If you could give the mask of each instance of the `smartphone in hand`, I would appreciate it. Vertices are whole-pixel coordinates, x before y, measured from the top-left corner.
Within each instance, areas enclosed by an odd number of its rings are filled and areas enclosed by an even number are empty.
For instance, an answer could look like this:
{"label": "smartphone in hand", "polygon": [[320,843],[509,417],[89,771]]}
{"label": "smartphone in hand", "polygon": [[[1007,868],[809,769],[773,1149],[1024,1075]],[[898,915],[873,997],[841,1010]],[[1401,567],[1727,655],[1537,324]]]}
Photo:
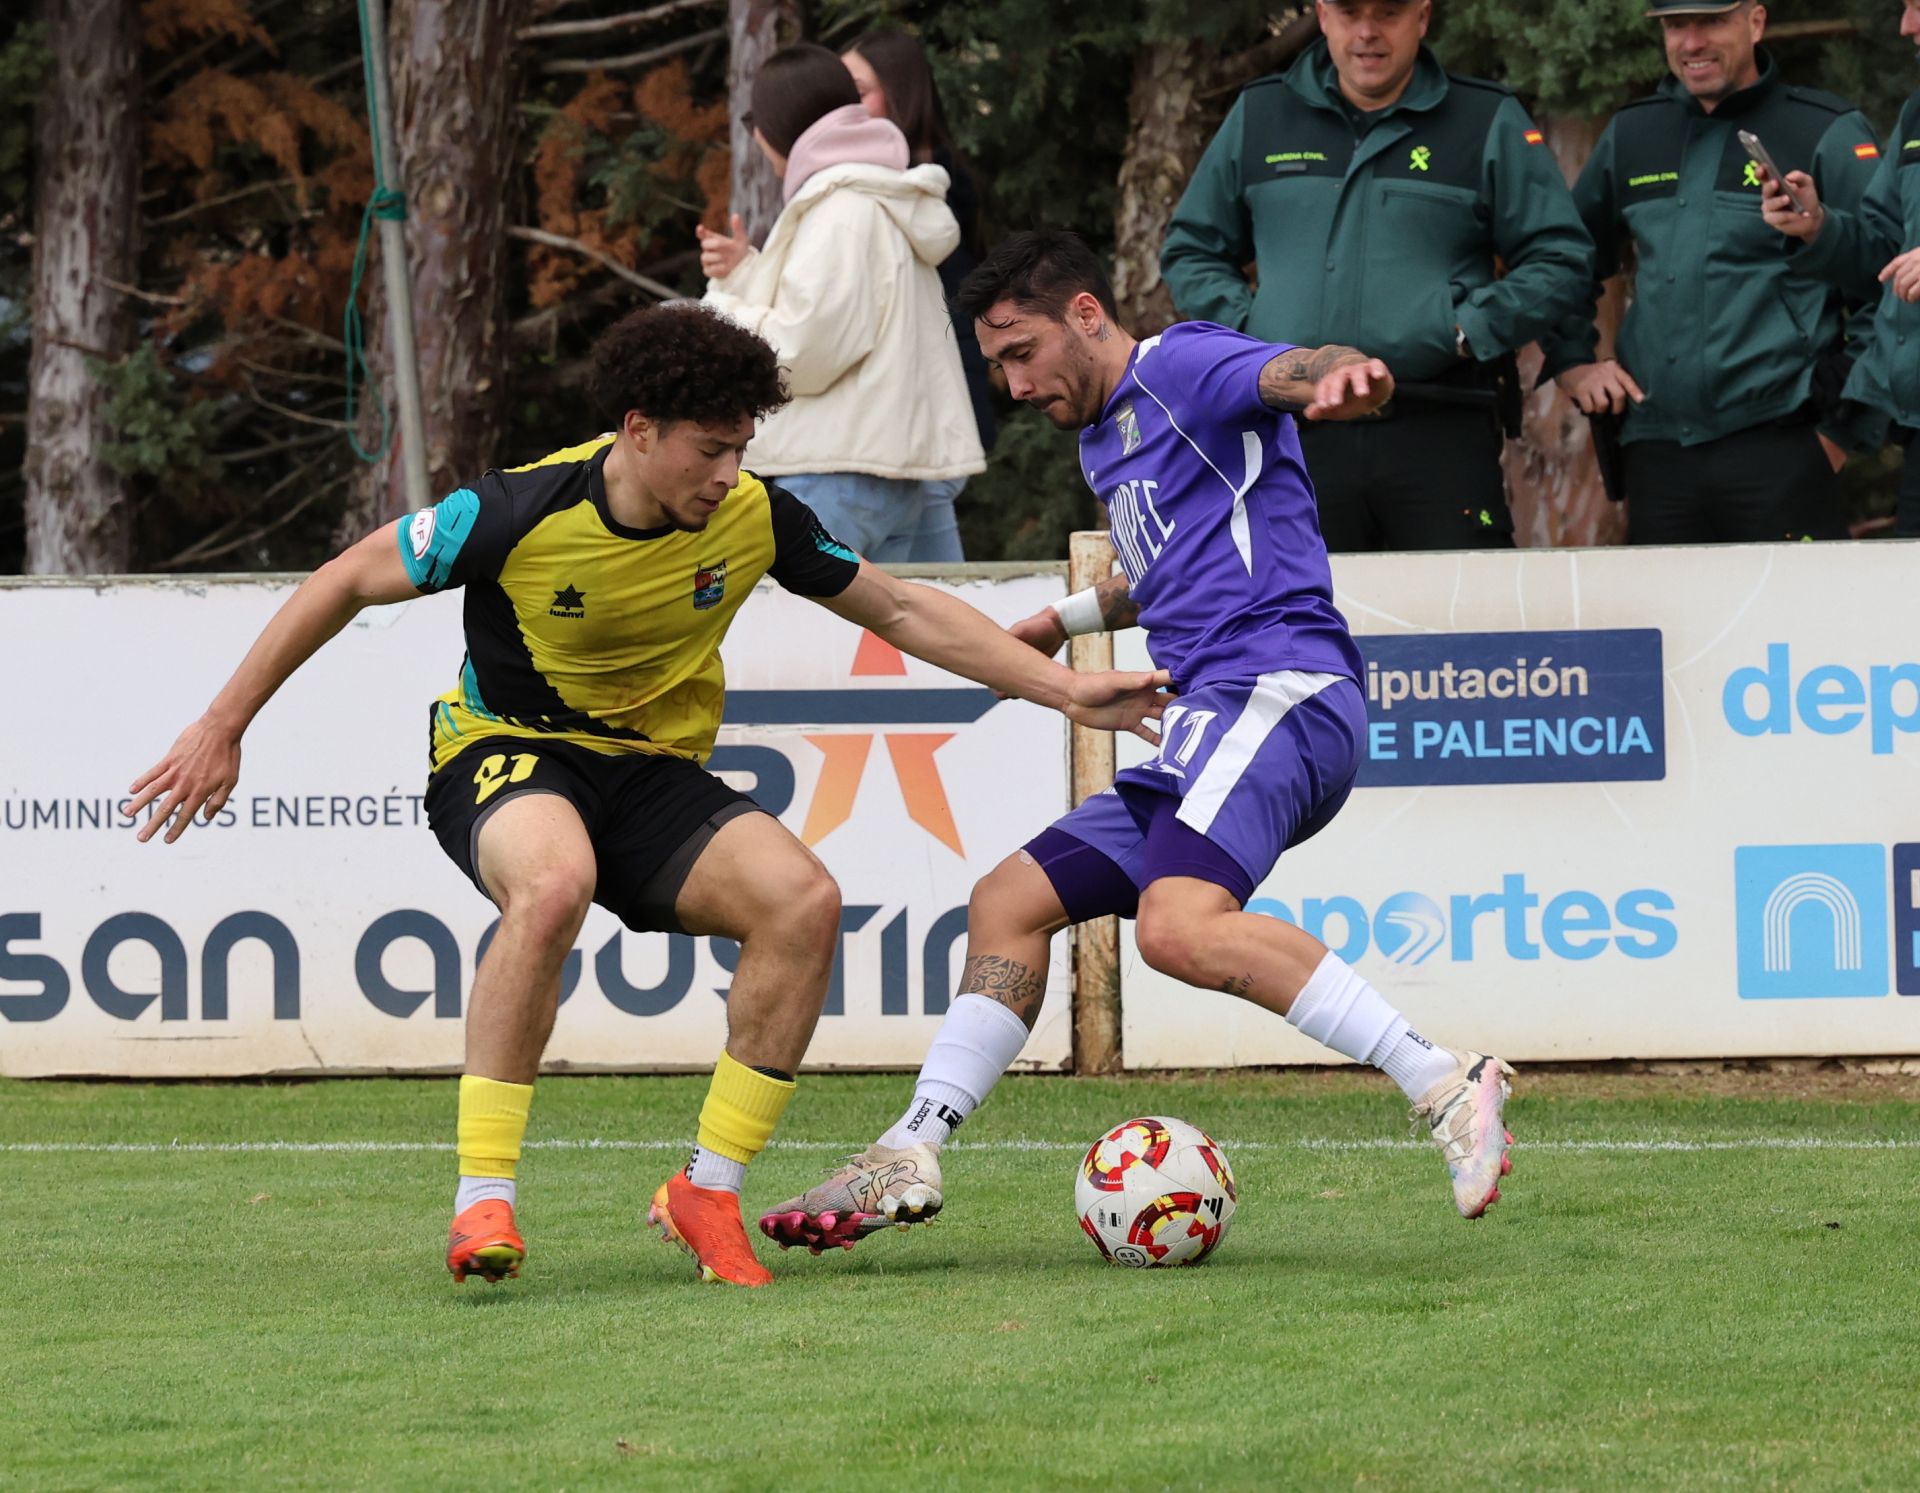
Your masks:
{"label": "smartphone in hand", "polygon": [[1737,138],[1752,160],[1764,169],[1784,192],[1795,211],[1804,216],[1808,214],[1808,208],[1787,182],[1785,173],[1777,165],[1758,136],[1750,131],[1742,129],[1738,133]]}

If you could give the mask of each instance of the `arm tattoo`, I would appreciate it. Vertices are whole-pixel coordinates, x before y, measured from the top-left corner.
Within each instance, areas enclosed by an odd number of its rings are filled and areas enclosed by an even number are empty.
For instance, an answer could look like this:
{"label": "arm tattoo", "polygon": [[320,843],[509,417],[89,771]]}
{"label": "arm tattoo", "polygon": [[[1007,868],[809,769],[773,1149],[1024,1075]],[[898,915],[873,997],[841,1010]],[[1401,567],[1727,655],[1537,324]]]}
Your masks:
{"label": "arm tattoo", "polygon": [[1351,346],[1329,344],[1309,353],[1307,378],[1315,382],[1342,366],[1367,361],[1366,355]]}
{"label": "arm tattoo", "polygon": [[1293,349],[1272,359],[1262,370],[1259,380],[1259,391],[1262,402],[1273,408],[1301,407],[1311,402],[1315,387],[1321,379],[1340,367],[1367,361],[1366,355],[1348,345],[1332,344],[1314,349]]}
{"label": "arm tattoo", "polygon": [[1129,583],[1125,576],[1113,576],[1099,583],[1096,587],[1103,621],[1107,630],[1114,631],[1137,625],[1139,608],[1131,597]]}
{"label": "arm tattoo", "polygon": [[966,958],[960,984],[960,992],[983,995],[1023,1015],[1029,1007],[1037,1008],[1045,995],[1045,971],[1034,969],[1021,962],[997,955],[977,955]]}
{"label": "arm tattoo", "polygon": [[1253,975],[1249,972],[1237,977],[1229,977],[1223,984],[1221,988],[1226,993],[1244,998],[1248,997],[1253,985]]}

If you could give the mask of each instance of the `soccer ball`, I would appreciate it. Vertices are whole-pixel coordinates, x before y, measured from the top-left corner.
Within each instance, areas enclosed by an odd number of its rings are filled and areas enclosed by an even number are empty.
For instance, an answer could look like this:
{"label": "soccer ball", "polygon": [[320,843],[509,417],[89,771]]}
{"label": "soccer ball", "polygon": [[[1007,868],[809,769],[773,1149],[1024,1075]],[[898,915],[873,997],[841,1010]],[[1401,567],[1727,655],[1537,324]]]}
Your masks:
{"label": "soccer ball", "polygon": [[1202,1130],[1176,1118],[1147,1117],[1131,1119],[1099,1138],[1088,1151],[1076,1177],[1075,1198],[1081,1227],[1108,1262],[1138,1268],[1198,1264],[1220,1244],[1234,1213],[1237,1195],[1235,1180],[1222,1148]]}

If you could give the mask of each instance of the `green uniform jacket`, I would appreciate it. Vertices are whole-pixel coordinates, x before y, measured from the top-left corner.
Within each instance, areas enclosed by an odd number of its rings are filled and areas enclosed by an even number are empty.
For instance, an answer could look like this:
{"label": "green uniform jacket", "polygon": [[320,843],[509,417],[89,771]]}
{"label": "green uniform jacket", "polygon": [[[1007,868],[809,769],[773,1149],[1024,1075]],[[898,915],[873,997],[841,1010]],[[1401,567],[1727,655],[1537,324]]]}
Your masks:
{"label": "green uniform jacket", "polygon": [[1889,259],[1920,244],[1920,91],[1907,100],[1894,131],[1880,157],[1858,213],[1830,207],[1820,235],[1794,255],[1795,268],[1829,280],[1849,294],[1880,303],[1865,345],[1846,386],[1846,395],[1905,426],[1920,427],[1920,304],[1899,301],[1890,284],[1883,289],[1876,278]]}
{"label": "green uniform jacket", "polygon": [[[1551,152],[1518,102],[1499,85],[1447,75],[1424,45],[1407,90],[1394,105],[1369,117],[1351,108],[1341,95],[1325,42],[1316,43],[1285,75],[1261,79],[1245,88],[1207,150],[1172,219],[1161,257],[1163,275],[1182,314],[1223,324],[1267,340],[1310,346],[1341,342],[1383,359],[1400,380],[1428,380],[1461,366],[1455,328],[1464,329],[1473,358],[1488,362],[1536,338],[1579,307],[1591,277],[1592,248]],[[1251,289],[1242,270],[1253,261],[1259,290]],[[1495,256],[1505,263],[1505,278],[1496,278]]]}
{"label": "green uniform jacket", "polygon": [[[1628,104],[1609,122],[1573,191],[1597,247],[1595,280],[1585,312],[1544,345],[1548,375],[1594,361],[1597,340],[1592,311],[1602,282],[1621,268],[1623,248],[1630,238],[1637,258],[1633,301],[1621,329],[1616,357],[1647,395],[1645,404],[1628,406],[1622,440],[1669,440],[1690,446],[1798,414],[1808,404],[1817,362],[1843,351],[1846,306],[1840,291],[1798,268],[1788,239],[1768,226],[1760,214],[1758,177],[1736,135],[1743,128],[1757,134],[1782,171],[1805,170],[1814,178],[1824,203],[1856,209],[1873,171],[1871,127],[1858,109],[1832,94],[1782,83],[1763,48],[1760,79],[1707,112],[1670,76],[1653,96]],[[1858,439],[1828,422],[1836,437]]]}

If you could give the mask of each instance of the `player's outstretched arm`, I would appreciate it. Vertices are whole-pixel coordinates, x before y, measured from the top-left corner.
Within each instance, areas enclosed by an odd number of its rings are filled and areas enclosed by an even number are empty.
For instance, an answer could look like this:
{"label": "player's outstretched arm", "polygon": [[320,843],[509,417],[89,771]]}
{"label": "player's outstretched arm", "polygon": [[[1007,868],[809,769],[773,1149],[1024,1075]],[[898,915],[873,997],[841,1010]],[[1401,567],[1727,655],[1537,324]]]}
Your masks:
{"label": "player's outstretched arm", "polygon": [[205,713],[184,730],[165,756],[133,782],[129,815],[136,817],[156,800],[161,807],[136,833],[143,843],[164,825],[167,844],[177,839],[198,812],[209,823],[224,806],[239,777],[242,735],[256,713],[296,669],[367,606],[407,600],[422,594],[409,579],[398,549],[397,522],[377,530],[314,571],[279,609]]}
{"label": "player's outstretched arm", "polygon": [[1131,597],[1129,582],[1124,575],[1115,575],[1013,624],[1008,629],[1011,635],[1052,658],[1070,637],[1089,633],[1120,630],[1138,625],[1139,607]]}
{"label": "player's outstretched arm", "polygon": [[1291,348],[1266,363],[1259,378],[1260,400],[1271,408],[1298,412],[1308,420],[1349,420],[1376,411],[1391,397],[1395,382],[1384,362],[1345,345],[1329,345],[1313,349]]}
{"label": "player's outstretched arm", "polygon": [[904,652],[1009,695],[1056,708],[1075,721],[1094,728],[1127,731],[1153,743],[1159,739],[1147,722],[1157,721],[1164,698],[1159,691],[1170,681],[1166,671],[1114,671],[1080,674],[1053,661],[963,601],[933,587],[904,582],[863,561],[854,582],[837,596],[816,598],[825,608],[872,631]]}

